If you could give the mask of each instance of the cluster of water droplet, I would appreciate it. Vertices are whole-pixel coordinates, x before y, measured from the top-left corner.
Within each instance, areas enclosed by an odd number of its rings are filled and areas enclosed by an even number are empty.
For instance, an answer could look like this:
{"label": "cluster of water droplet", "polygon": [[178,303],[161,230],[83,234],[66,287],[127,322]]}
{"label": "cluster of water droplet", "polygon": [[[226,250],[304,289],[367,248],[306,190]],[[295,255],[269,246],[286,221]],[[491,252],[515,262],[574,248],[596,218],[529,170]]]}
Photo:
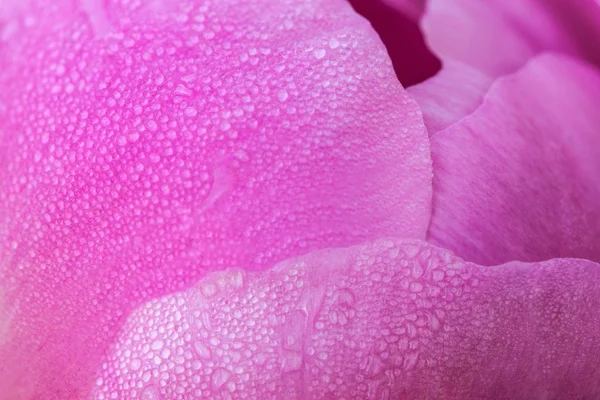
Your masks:
{"label": "cluster of water droplet", "polygon": [[[8,27],[0,10],[0,143],[0,249],[12,265],[0,268],[0,276],[21,311],[14,330],[19,333],[19,348],[10,355],[16,360],[29,360],[28,372],[40,391],[66,386],[63,397],[77,397],[123,316],[147,300],[187,287],[208,272],[234,264],[255,270],[317,248],[348,245],[402,230],[410,236],[421,235],[428,212],[413,213],[415,204],[429,204],[431,187],[428,141],[417,106],[398,84],[384,48],[366,21],[360,19],[346,2],[238,0],[217,1],[31,0],[26,7],[15,6],[9,18],[17,23]],[[162,357],[161,351],[151,349],[153,357]],[[408,149],[415,156],[399,158]],[[410,132],[409,138],[399,131],[401,126]],[[35,354],[41,343],[52,343]]]}
{"label": "cluster of water droplet", "polygon": [[353,249],[320,252],[310,257],[287,261],[268,271],[247,273],[237,268],[211,274],[190,290],[150,302],[132,316],[98,381],[96,399],[110,399],[112,393],[127,393],[133,397],[150,390],[159,398],[171,399],[179,396],[201,398],[277,398],[277,393],[286,393],[283,398],[296,399],[322,398],[326,394],[356,398],[387,399],[393,391],[410,381],[411,370],[435,367],[430,346],[441,337],[449,301],[478,285],[471,266],[455,262],[449,254],[432,251],[418,243],[400,244],[390,241],[381,241]]}

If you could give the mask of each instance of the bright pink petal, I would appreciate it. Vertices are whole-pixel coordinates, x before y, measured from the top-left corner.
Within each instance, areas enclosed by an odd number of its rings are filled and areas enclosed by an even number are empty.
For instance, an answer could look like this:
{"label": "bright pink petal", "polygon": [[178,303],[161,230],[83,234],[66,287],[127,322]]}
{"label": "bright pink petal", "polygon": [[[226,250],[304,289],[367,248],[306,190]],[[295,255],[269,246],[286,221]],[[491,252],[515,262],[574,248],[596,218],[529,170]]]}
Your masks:
{"label": "bright pink petal", "polygon": [[488,265],[514,260],[535,261],[556,257],[576,257],[600,261],[600,118],[597,108],[600,103],[600,76],[594,69],[566,57],[554,55],[543,55],[533,60],[517,74],[500,79],[493,85],[482,106],[469,116],[434,136],[432,140],[432,155],[435,167],[434,190],[434,210],[428,238],[432,243],[451,250],[464,259]]}
{"label": "bright pink petal", "polygon": [[594,399],[600,397],[600,265],[585,260],[559,259],[537,264],[513,263],[496,267],[483,267],[462,261],[447,251],[417,241],[382,240],[348,249],[319,251],[281,264],[269,271],[246,273],[239,269],[211,274],[192,289],[149,302],[130,317],[96,381],[95,399],[128,398],[159,399],[400,399],[407,400],[450,399]]}
{"label": "bright pink petal", "polygon": [[120,320],[136,305],[194,282],[208,271],[239,265],[252,270],[324,246],[346,246],[386,234],[423,238],[430,217],[431,175],[428,140],[417,105],[399,86],[386,53],[375,33],[344,1],[323,0],[179,2],[82,1],[83,9],[72,1],[37,1],[10,10],[11,28],[2,32],[0,48],[0,273],[3,325],[0,346],[0,393],[38,399],[73,399],[85,396],[101,354]]}

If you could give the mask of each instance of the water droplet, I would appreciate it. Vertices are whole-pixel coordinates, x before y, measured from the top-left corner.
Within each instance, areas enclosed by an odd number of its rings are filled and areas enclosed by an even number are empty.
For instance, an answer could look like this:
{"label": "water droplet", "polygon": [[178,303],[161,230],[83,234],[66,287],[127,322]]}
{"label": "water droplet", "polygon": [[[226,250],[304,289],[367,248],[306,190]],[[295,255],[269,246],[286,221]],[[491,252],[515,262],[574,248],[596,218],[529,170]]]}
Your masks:
{"label": "water droplet", "polygon": [[313,54],[316,59],[320,59],[324,58],[326,54],[326,50],[322,49],[317,49],[313,51]]}
{"label": "water droplet", "polygon": [[200,341],[196,341],[194,344],[194,347],[198,356],[204,359],[210,359],[212,355],[210,349],[204,343]]}
{"label": "water droplet", "polygon": [[131,363],[130,367],[132,371],[136,371],[140,369],[141,367],[141,360],[140,360],[136,358],[132,360]]}
{"label": "water droplet", "polygon": [[421,283],[417,282],[413,282],[410,284],[410,288],[412,292],[420,292],[423,290],[423,286]]}
{"label": "water droplet", "polygon": [[228,279],[228,283],[232,288],[236,289],[240,289],[244,287],[245,281],[245,272],[246,271],[235,268],[237,269],[230,269],[228,275],[227,274]]}
{"label": "water droplet", "polygon": [[373,355],[369,355],[361,360],[359,367],[364,371],[366,375],[371,377],[379,375],[383,371],[384,367],[383,363],[381,361],[377,356]]}
{"label": "water droplet", "polygon": [[409,322],[407,323],[406,324],[406,328],[409,336],[412,338],[416,337],[418,332],[416,326]]}
{"label": "water droplet", "polygon": [[277,94],[277,98],[280,102],[284,102],[288,99],[289,95],[287,91],[283,89],[284,90],[280,90]]}
{"label": "water droplet", "polygon": [[193,117],[196,116],[198,112],[197,111],[194,107],[188,107],[184,110],[184,114],[189,117]]}
{"label": "water droplet", "polygon": [[154,132],[155,131],[158,129],[158,125],[157,124],[154,120],[149,120],[146,125],[149,130]]}
{"label": "water droplet", "polygon": [[221,388],[229,379],[231,375],[231,372],[223,368],[217,368],[213,373],[211,377],[211,382],[213,390],[216,390]]}
{"label": "water droplet", "polygon": [[441,324],[439,320],[436,316],[432,315],[430,315],[429,318],[429,324],[432,329],[433,330],[438,330]]}
{"label": "water droplet", "polygon": [[250,158],[247,152],[243,150],[239,150],[234,153],[235,158],[236,158],[241,161],[245,162],[249,161]]}
{"label": "water droplet", "polygon": [[202,294],[207,297],[211,297],[215,295],[217,291],[217,286],[211,283],[204,283],[201,287]]}
{"label": "water droplet", "polygon": [[179,83],[174,92],[175,94],[183,96],[191,96],[193,93],[193,91],[184,85]]}
{"label": "water droplet", "polygon": [[220,126],[221,131],[227,131],[229,130],[231,126],[229,122],[227,121],[222,121],[220,125]]}
{"label": "water droplet", "polygon": [[140,136],[138,132],[131,132],[128,136],[127,138],[129,142],[134,143],[138,141]]}
{"label": "water droplet", "polygon": [[354,305],[355,301],[355,296],[353,292],[348,289],[340,289],[335,293],[334,298],[338,306],[342,306],[351,307]]}
{"label": "water droplet", "polygon": [[301,368],[303,361],[303,356],[301,351],[289,351],[285,350],[282,354],[281,359],[281,368],[282,372],[290,372],[299,370]]}
{"label": "water droplet", "polygon": [[417,279],[421,277],[423,275],[424,271],[420,264],[417,262],[413,264],[412,270],[412,274],[413,278]]}
{"label": "water droplet", "polygon": [[163,347],[164,343],[162,340],[158,339],[154,341],[153,341],[151,345],[151,349],[154,350],[159,350]]}
{"label": "water droplet", "polygon": [[158,400],[161,398],[160,394],[158,390],[155,386],[151,385],[143,389],[140,396],[140,400]]}
{"label": "water droplet", "polygon": [[440,270],[437,270],[433,271],[433,280],[438,282],[443,280],[445,276],[444,271]]}

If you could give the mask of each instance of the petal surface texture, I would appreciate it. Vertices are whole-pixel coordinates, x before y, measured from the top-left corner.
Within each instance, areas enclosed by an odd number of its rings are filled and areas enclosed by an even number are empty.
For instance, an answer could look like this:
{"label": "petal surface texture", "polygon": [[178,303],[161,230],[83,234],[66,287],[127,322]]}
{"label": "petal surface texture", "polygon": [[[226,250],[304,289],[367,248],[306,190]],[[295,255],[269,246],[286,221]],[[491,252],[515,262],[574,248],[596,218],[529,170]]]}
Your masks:
{"label": "petal surface texture", "polygon": [[[428,129],[431,135],[472,112],[481,102],[494,79],[516,71],[538,54],[549,51],[570,55],[600,67],[600,6],[596,0],[571,1],[567,0],[492,0],[488,1],[468,0],[429,0],[421,25],[427,42],[432,51],[442,60],[443,68],[439,75],[418,85],[413,92],[422,108]],[[444,95],[444,101],[438,101]]]}
{"label": "petal surface texture", "polygon": [[574,257],[600,261],[600,137],[599,132],[600,76],[595,69],[565,56],[547,54],[535,58],[516,74],[501,78],[493,85],[480,108],[432,138],[432,154],[435,169],[434,186],[434,208],[428,241],[451,250],[464,259],[486,265],[496,264],[512,260],[538,261],[555,257]]}
{"label": "petal surface texture", "polygon": [[594,398],[600,397],[600,314],[600,265],[586,260],[558,259],[536,264],[513,263],[495,267],[483,267],[460,260],[447,251],[418,241],[402,240],[382,240],[346,249],[318,251],[297,259],[285,261],[271,270],[246,273],[238,268],[211,274],[190,290],[151,301],[132,314],[96,382],[93,399],[130,398],[171,400],[183,398],[238,399],[419,399],[507,399],[520,400]]}
{"label": "petal surface texture", "polygon": [[0,289],[1,296],[0,399],[86,399],[103,352],[122,321],[134,307],[157,296],[185,288],[209,271],[239,265],[251,271],[323,247],[352,245],[381,236],[425,237],[430,216],[431,164],[428,139],[418,107],[398,83],[385,49],[370,26],[344,1],[319,0],[137,1],[37,1],[3,3],[0,55]]}

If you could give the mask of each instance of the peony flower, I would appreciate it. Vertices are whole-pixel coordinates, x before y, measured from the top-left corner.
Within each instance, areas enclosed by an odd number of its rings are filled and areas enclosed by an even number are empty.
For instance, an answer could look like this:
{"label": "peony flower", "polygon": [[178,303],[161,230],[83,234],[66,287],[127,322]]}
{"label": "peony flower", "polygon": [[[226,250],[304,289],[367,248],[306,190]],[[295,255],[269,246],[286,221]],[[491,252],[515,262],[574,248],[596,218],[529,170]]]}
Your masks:
{"label": "peony flower", "polygon": [[0,0],[0,400],[27,399],[592,399],[600,397],[600,116],[596,108],[600,100],[600,6],[594,0],[424,0],[177,0]]}

